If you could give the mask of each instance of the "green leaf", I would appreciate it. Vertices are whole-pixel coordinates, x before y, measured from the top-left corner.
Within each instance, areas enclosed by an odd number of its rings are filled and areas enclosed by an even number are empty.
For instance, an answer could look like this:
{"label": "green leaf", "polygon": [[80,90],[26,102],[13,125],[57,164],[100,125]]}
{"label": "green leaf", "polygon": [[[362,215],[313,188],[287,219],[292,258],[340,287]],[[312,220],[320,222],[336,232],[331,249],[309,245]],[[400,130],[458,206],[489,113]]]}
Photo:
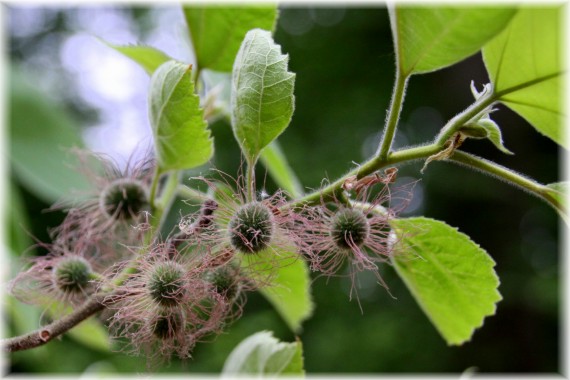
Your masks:
{"label": "green leaf", "polygon": [[[277,251],[274,247],[255,255],[244,256],[244,265],[250,268],[254,268],[253,273],[261,273],[261,276],[271,272],[271,284],[260,289],[261,294],[269,301],[278,312],[293,332],[299,333],[302,329],[301,323],[311,316],[314,308],[310,291],[310,277],[308,268],[306,262],[299,258],[297,254],[283,251]],[[274,257],[279,257],[279,262],[276,263]]]}
{"label": "green leaf", "polygon": [[500,128],[494,121],[489,118],[482,118],[474,122],[472,122],[459,129],[460,132],[468,137],[479,139],[487,139],[491,141],[502,153],[513,155],[511,154],[515,154],[509,150],[504,146],[502,138],[502,134]]}
{"label": "green leaf", "polygon": [[530,7],[520,9],[507,28],[499,35],[483,48],[484,61],[491,80],[494,85],[495,97],[523,117],[539,131],[564,147],[569,147],[564,139],[562,101],[562,77],[564,70],[562,66],[562,40],[562,13],[563,5],[555,7]]}
{"label": "green leaf", "polygon": [[75,340],[90,348],[109,353],[110,347],[108,331],[96,318],[92,317],[82,322],[68,331],[69,336]]}
{"label": "green leaf", "polygon": [[416,73],[424,73],[440,69],[461,61],[479,51],[483,45],[498,33],[505,27],[516,11],[511,7],[482,7],[464,6],[458,7],[440,6],[436,7],[403,5],[391,9],[390,16],[398,62],[402,75],[406,76]]}
{"label": "green leaf", "polygon": [[298,179],[292,169],[289,165],[286,158],[277,141],[272,141],[262,152],[260,158],[265,167],[267,168],[270,174],[280,188],[284,189],[286,191],[293,197],[300,197],[303,193],[303,189]]}
{"label": "green leaf", "polygon": [[77,125],[54,100],[33,85],[35,79],[17,70],[11,70],[9,74],[9,154],[11,166],[14,174],[26,189],[48,203],[65,198],[70,198],[74,190],[83,191],[89,189],[90,185],[84,176],[72,168],[74,156],[70,152],[70,148],[83,146]]}
{"label": "green leaf", "polygon": [[258,29],[254,29],[246,34],[235,61],[232,74],[231,113],[232,127],[236,138],[247,159],[252,163],[256,161],[262,149],[279,136],[289,124],[294,110],[294,98],[293,94],[295,75],[287,70],[288,56],[281,54],[281,47],[273,42],[270,32]]}
{"label": "green leaf", "polygon": [[163,52],[150,46],[138,45],[115,45],[102,41],[103,43],[121,53],[140,65],[149,75],[152,75],[157,68],[166,62],[172,60],[170,57]]}
{"label": "green leaf", "polygon": [[241,43],[248,30],[259,28],[266,30],[273,30],[276,24],[277,14],[276,4],[267,4],[252,6],[229,7],[225,5],[215,4],[208,4],[208,6],[184,6],[183,9],[187,24],[190,30],[190,35],[196,56],[198,69],[209,69],[219,71],[230,72]]}
{"label": "green leaf", "polygon": [[213,143],[207,123],[204,119],[199,97],[194,92],[194,85],[191,78],[191,66],[174,61],[170,61],[158,67],[151,79],[149,98],[150,119],[154,136],[158,166],[161,171],[190,169],[206,163],[213,156]]}
{"label": "green leaf", "polygon": [[302,345],[300,341],[289,343],[281,342],[274,338],[272,333],[267,331],[263,331],[254,334],[242,341],[229,355],[224,365],[222,372],[222,378],[226,378],[241,375],[277,375],[300,376],[304,376]]}
{"label": "green leaf", "polygon": [[570,182],[559,182],[546,185],[546,189],[549,196],[553,198],[558,204],[554,204],[550,202],[552,206],[554,206],[557,211],[567,224],[570,225],[570,218],[568,214],[568,203],[567,201],[568,191],[570,187]]}
{"label": "green leaf", "polygon": [[496,303],[502,299],[498,290],[499,280],[493,268],[495,264],[492,258],[466,235],[440,221],[420,217],[393,221],[393,226],[403,238],[403,252],[394,256],[393,263],[397,271],[420,306],[449,345],[459,345],[469,340],[475,329],[482,326],[484,318],[495,313]]}

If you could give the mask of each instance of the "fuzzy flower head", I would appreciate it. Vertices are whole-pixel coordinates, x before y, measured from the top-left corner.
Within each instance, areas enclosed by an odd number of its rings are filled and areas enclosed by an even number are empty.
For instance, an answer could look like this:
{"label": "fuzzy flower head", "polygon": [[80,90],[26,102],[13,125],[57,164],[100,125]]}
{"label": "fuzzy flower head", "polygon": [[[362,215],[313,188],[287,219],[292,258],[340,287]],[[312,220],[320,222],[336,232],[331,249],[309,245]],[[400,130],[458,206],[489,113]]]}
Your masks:
{"label": "fuzzy flower head", "polygon": [[52,208],[67,210],[67,216],[61,225],[52,231],[52,237],[70,240],[81,238],[91,242],[95,249],[102,253],[107,253],[109,261],[115,261],[122,256],[118,253],[125,252],[124,246],[136,244],[140,240],[141,232],[134,227],[143,222],[149,206],[149,189],[152,176],[152,160],[147,159],[137,162],[129,161],[124,169],[120,169],[118,164],[105,156],[82,152],[77,152],[81,170],[91,183],[92,187],[89,192],[82,195],[82,200],[73,204],[60,203]]}
{"label": "fuzzy flower head", "polygon": [[390,220],[395,217],[400,210],[388,207],[394,196],[409,198],[409,192],[404,190],[393,194],[391,190],[387,184],[383,184],[381,190],[374,195],[369,188],[360,188],[354,201],[347,199],[344,203],[336,199],[331,203],[324,203],[319,206],[306,208],[309,222],[305,226],[304,238],[310,248],[306,251],[312,270],[320,272],[326,276],[338,276],[346,265],[352,282],[351,295],[355,288],[355,278],[358,273],[364,271],[373,271],[379,283],[387,289],[387,286],[379,274],[379,266],[384,263],[389,263],[391,256],[395,253],[396,239],[390,225]]}
{"label": "fuzzy flower head", "polygon": [[[224,177],[225,183],[219,184],[201,177],[197,179],[205,182],[214,193],[216,206],[211,216],[211,222],[206,229],[201,229],[196,235],[201,244],[208,247],[212,255],[216,256],[221,252],[225,253],[230,252],[247,267],[247,262],[257,262],[262,259],[267,263],[266,268],[277,268],[291,263],[291,252],[300,252],[304,242],[299,238],[298,228],[303,225],[305,216],[287,207],[287,201],[283,193],[279,191],[271,195],[263,195],[253,200],[248,200],[245,188],[240,182]],[[193,231],[185,226],[196,225],[196,221],[191,224],[185,221],[191,219],[198,221],[201,216],[185,218],[180,227],[182,231]],[[229,190],[237,187],[237,191]]]}
{"label": "fuzzy flower head", "polygon": [[9,284],[9,292],[22,302],[44,307],[50,310],[51,314],[59,315],[68,312],[70,308],[77,306],[84,302],[106,279],[99,274],[103,269],[98,261],[83,254],[85,250],[84,239],[72,243],[59,240],[51,244],[38,244],[49,250],[49,254],[31,259],[31,266],[26,270],[19,273]]}
{"label": "fuzzy flower head", "polygon": [[181,255],[171,243],[155,243],[136,263],[136,272],[130,275],[113,295],[108,297],[105,302],[114,313],[110,320],[110,328],[115,338],[122,339],[128,343],[127,350],[144,354],[152,360],[160,361],[174,354],[181,358],[189,358],[195,344],[210,335],[220,332],[226,320],[231,316],[232,302],[215,289],[213,283],[205,279],[205,274],[210,268],[210,264],[202,260],[205,256],[198,252],[194,255]]}

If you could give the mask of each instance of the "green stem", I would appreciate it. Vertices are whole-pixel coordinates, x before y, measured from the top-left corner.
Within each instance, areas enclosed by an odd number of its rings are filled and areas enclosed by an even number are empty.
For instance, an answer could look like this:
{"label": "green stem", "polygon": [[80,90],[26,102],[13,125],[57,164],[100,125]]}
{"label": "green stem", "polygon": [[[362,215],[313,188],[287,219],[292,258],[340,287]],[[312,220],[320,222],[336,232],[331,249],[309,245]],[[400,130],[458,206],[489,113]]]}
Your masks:
{"label": "green stem", "polygon": [[448,122],[442,129],[436,138],[435,142],[439,147],[443,147],[446,142],[456,133],[458,129],[462,127],[483,110],[490,106],[496,101],[496,96],[491,90],[489,93],[482,96],[478,99],[466,109],[448,121]]}
{"label": "green stem", "polygon": [[566,213],[564,205],[557,199],[550,194],[549,188],[535,181],[505,167],[480,157],[461,151],[456,151],[450,158],[451,161],[473,168],[499,179],[503,180],[512,185],[527,191],[536,196],[544,200],[555,209]]}
{"label": "green stem", "polygon": [[246,184],[247,190],[247,201],[252,203],[255,199],[255,164],[257,160],[258,159],[253,159],[255,160],[247,160]]}
{"label": "green stem", "polygon": [[189,200],[195,201],[201,203],[211,198],[207,194],[195,189],[194,189],[182,184],[179,184],[176,189],[177,192],[180,196]]}
{"label": "green stem", "polygon": [[[370,160],[365,163],[360,167],[351,171],[341,178],[322,189],[306,195],[292,204],[294,207],[303,204],[313,205],[318,204],[322,201],[328,201],[333,200],[335,196],[339,198],[337,194],[342,191],[342,186],[347,178],[356,175],[359,179],[384,167],[400,163],[408,162],[419,159],[424,159],[440,151],[442,148],[435,143],[429,145],[414,147],[391,153],[385,161],[377,157]],[[456,150],[450,158],[451,161],[457,163],[473,168],[502,180],[513,186],[523,189],[544,200],[555,209],[566,213],[564,205],[557,199],[551,195],[549,188],[537,182],[511,170],[493,162],[462,151]]]}
{"label": "green stem", "polygon": [[333,199],[335,195],[342,191],[342,186],[347,178],[356,175],[358,179],[370,174],[385,166],[392,165],[403,162],[426,158],[438,152],[441,148],[434,144],[429,145],[419,146],[393,152],[384,160],[379,157],[374,157],[359,167],[354,169],[341,178],[322,189],[316,191],[306,195],[294,203],[295,206],[303,203],[310,204],[318,204],[321,200],[326,201]]}
{"label": "green stem", "polygon": [[150,202],[151,214],[154,214],[156,206],[155,201],[155,199],[157,195],[157,190],[159,181],[162,174],[162,172],[159,168],[158,165],[155,169],[153,180],[151,185],[150,196]]}
{"label": "green stem", "polygon": [[392,96],[392,100],[381,143],[378,150],[377,155],[381,160],[385,160],[388,156],[393,141],[401,111],[408,79],[409,79],[409,75],[403,75],[400,71],[397,64],[396,73],[396,78]]}

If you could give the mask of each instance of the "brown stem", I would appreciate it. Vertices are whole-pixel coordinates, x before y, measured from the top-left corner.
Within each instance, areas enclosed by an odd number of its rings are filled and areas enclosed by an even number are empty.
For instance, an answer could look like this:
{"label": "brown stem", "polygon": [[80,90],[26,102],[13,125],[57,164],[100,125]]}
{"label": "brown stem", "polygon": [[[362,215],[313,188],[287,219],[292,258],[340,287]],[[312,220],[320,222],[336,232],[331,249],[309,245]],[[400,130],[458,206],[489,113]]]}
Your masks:
{"label": "brown stem", "polygon": [[39,329],[24,335],[16,337],[0,340],[0,346],[3,352],[11,352],[30,349],[43,345],[55,338],[66,332],[84,320],[88,318],[105,307],[102,302],[105,295],[95,295],[73,312],[50,324]]}

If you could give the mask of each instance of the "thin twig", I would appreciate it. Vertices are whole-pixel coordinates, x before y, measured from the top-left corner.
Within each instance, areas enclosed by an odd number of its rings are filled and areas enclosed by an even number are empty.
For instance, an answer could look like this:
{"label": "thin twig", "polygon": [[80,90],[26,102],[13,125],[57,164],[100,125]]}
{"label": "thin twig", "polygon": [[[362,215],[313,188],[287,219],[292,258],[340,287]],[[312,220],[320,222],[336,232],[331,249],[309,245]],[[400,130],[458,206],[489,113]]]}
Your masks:
{"label": "thin twig", "polygon": [[55,338],[66,332],[89,317],[105,308],[102,302],[105,295],[95,295],[73,312],[55,321],[48,325],[24,335],[6,339],[0,340],[0,345],[3,352],[12,352],[30,349],[43,345]]}

